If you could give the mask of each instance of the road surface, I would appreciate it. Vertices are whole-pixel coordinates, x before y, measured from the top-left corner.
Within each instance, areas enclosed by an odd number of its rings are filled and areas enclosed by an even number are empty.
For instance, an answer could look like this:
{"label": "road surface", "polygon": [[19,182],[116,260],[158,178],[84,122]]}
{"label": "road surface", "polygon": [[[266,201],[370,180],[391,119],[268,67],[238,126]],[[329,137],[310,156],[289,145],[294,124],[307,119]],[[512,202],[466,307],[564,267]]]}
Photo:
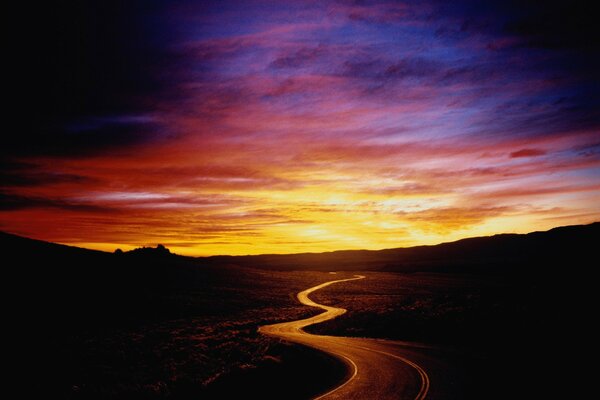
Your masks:
{"label": "road surface", "polygon": [[[326,310],[321,314],[305,319],[263,326],[258,329],[261,333],[318,349],[337,357],[347,364],[349,372],[348,378],[339,386],[315,398],[324,400],[341,399],[351,400],[356,399],[364,400],[371,399],[384,400],[391,399],[430,400],[430,379],[428,373],[418,362],[422,360],[435,365],[436,361],[420,349],[402,342],[362,338],[339,337],[309,334],[303,331],[305,327],[335,318],[345,313],[345,309],[317,304],[309,298],[309,294],[332,284],[366,278],[358,274],[354,278],[335,280],[321,284],[298,293],[297,298],[302,304]],[[433,396],[437,398],[446,398],[446,396]],[[446,369],[439,365],[435,368]]]}

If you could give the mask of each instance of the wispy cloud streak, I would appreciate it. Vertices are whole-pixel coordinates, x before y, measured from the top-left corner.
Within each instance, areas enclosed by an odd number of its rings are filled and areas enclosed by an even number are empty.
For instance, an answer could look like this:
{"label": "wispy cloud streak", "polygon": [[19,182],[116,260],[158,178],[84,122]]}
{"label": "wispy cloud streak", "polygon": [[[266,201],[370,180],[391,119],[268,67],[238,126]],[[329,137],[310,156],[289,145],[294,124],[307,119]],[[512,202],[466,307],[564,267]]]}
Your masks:
{"label": "wispy cloud streak", "polygon": [[[52,76],[69,89],[43,103],[19,132],[11,134],[1,155],[0,229],[44,239],[103,248],[124,247],[160,241],[188,254],[318,251],[345,248],[378,248],[437,242],[471,235],[550,228],[558,223],[583,223],[600,219],[600,122],[599,47],[594,25],[576,8],[552,1],[541,8],[528,5],[517,9],[502,2],[379,2],[332,1],[155,2],[127,7],[115,16],[111,0],[101,12],[108,24],[98,24],[92,13],[82,12],[89,21],[81,40],[99,49],[102,59],[61,36],[65,49],[82,55],[37,67],[37,90],[47,94]],[[71,74],[75,63],[80,74]]]}

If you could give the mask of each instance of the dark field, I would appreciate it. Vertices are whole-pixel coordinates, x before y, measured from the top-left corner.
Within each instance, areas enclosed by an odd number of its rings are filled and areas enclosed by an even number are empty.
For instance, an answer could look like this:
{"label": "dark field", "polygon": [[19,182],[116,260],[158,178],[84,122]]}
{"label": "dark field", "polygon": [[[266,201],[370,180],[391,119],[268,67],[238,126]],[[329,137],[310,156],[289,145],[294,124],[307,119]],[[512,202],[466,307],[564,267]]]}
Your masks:
{"label": "dark field", "polygon": [[477,399],[485,392],[488,399],[553,397],[567,399],[582,390],[571,383],[580,379],[578,369],[568,366],[585,353],[592,340],[588,329],[591,291],[587,283],[579,279],[581,275],[568,276],[559,271],[549,269],[545,275],[524,272],[516,278],[510,274],[392,273],[364,272],[366,279],[330,286],[314,293],[312,297],[316,302],[348,309],[342,317],[306,328],[311,333],[331,335],[382,338],[432,345],[431,354],[440,359],[450,360],[454,373],[458,369],[462,381],[457,384],[463,392],[462,398]]}
{"label": "dark field", "polygon": [[[3,293],[7,306],[8,364],[18,377],[12,381],[15,389],[26,396],[31,392],[54,398],[81,399],[145,399],[230,398],[241,386],[247,398],[279,398],[284,390],[287,398],[307,399],[337,384],[346,373],[339,362],[321,353],[258,335],[258,326],[307,317],[318,312],[299,304],[295,296],[300,291],[324,282],[353,276],[354,272],[282,271],[242,267],[229,263],[216,263],[173,255],[164,249],[145,249],[123,254],[110,254],[56,245],[0,234],[3,252],[11,262],[4,272]],[[487,263],[489,253],[468,268],[439,267],[443,257],[437,258],[436,271],[406,272],[361,271],[368,278],[330,286],[310,295],[316,302],[346,308],[348,314],[308,329],[316,333],[393,339],[427,344],[436,358],[447,359],[460,380],[465,399],[478,399],[484,391],[488,398],[540,398],[572,398],[581,387],[570,384],[581,379],[579,369],[572,364],[588,352],[594,336],[588,322],[593,318],[596,255],[594,251],[599,223],[584,228],[591,233],[568,239],[560,249],[555,235],[549,243],[554,247],[552,257],[532,254],[501,269],[498,263]],[[543,234],[535,236],[538,249],[544,247]],[[558,230],[563,237],[574,230]],[[339,269],[332,262],[328,271]],[[324,271],[322,262],[315,267]]]}
{"label": "dark field", "polygon": [[307,328],[312,332],[341,334],[351,336],[388,338],[442,344],[474,344],[491,335],[509,335],[523,324],[527,306],[525,300],[527,287],[508,283],[506,277],[497,276],[438,273],[400,273],[362,272],[367,278],[361,281],[352,281],[339,285],[334,285],[313,293],[312,298],[319,303],[347,308],[347,314],[340,318]]}
{"label": "dark field", "polygon": [[[171,319],[165,310],[159,321],[150,321],[105,329],[90,328],[67,333],[57,341],[57,348],[63,355],[60,367],[59,391],[71,398],[220,398],[241,384],[246,388],[245,393],[277,398],[277,390],[283,387],[296,387],[297,398],[307,398],[330,386],[346,374],[339,363],[320,353],[285,344],[257,333],[258,325],[306,317],[315,312],[295,303],[294,293],[327,279],[327,274],[310,272],[282,273],[275,274],[262,272],[230,271],[237,276],[228,283],[223,282],[209,289],[170,294],[165,300],[175,312],[184,309],[188,317]],[[300,387],[291,377],[310,362],[322,365],[321,374],[309,377],[317,382],[316,386]]]}
{"label": "dark field", "polygon": [[[260,325],[311,316],[316,312],[301,305],[295,299],[296,292],[330,279],[329,273],[304,271],[277,273],[226,266],[216,268],[199,265],[195,260],[176,256],[160,249],[150,249],[124,254],[111,254],[82,250],[6,236],[3,240],[7,251],[16,253],[19,267],[9,270],[4,293],[11,300],[9,339],[11,344],[10,359],[19,378],[14,389],[27,394],[73,399],[146,399],[229,398],[243,386],[246,396],[276,399],[283,390],[290,390],[294,399],[309,398],[335,385],[347,372],[340,362],[318,352],[259,335],[256,331]],[[300,372],[312,382],[309,386],[296,378]]]}

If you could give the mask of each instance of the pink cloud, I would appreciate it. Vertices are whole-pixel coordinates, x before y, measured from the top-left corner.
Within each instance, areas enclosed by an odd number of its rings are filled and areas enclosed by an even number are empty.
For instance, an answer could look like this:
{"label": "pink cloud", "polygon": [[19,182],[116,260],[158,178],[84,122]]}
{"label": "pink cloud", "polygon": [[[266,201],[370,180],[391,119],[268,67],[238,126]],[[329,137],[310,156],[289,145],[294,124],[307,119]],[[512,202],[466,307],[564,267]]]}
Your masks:
{"label": "pink cloud", "polygon": [[547,154],[546,151],[539,149],[522,149],[517,151],[509,153],[511,158],[528,157],[532,157],[541,156]]}

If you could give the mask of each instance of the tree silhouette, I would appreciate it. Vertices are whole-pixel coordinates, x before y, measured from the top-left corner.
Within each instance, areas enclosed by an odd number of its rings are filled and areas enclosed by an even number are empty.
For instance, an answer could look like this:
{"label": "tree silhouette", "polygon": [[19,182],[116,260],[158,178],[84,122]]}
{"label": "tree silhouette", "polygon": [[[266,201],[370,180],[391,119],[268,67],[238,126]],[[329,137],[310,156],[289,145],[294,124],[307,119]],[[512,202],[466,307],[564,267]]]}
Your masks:
{"label": "tree silhouette", "polygon": [[163,245],[162,244],[158,244],[156,248],[157,252],[161,254],[170,254],[170,250]]}

